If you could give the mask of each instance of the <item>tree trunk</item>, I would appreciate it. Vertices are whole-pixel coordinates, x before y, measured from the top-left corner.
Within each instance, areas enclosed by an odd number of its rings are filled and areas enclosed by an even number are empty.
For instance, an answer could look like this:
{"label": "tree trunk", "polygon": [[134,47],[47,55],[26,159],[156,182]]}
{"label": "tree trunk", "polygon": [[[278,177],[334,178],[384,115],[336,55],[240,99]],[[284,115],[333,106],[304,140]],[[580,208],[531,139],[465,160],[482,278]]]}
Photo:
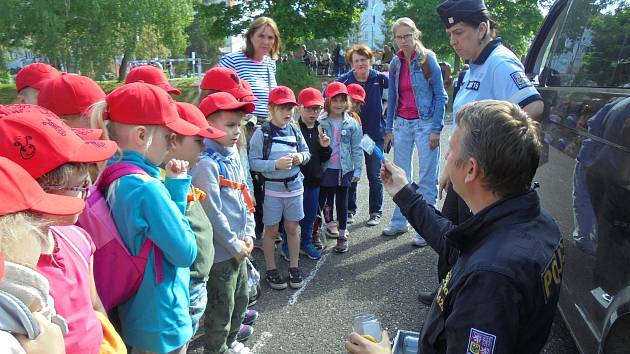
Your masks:
{"label": "tree trunk", "polygon": [[456,53],[455,56],[455,63],[454,61],[455,68],[455,72],[459,72],[461,68],[461,59]]}
{"label": "tree trunk", "polygon": [[125,52],[122,57],[119,69],[118,76],[118,82],[120,82],[124,81],[126,74],[126,69],[128,61],[128,58],[129,56],[127,52]]}

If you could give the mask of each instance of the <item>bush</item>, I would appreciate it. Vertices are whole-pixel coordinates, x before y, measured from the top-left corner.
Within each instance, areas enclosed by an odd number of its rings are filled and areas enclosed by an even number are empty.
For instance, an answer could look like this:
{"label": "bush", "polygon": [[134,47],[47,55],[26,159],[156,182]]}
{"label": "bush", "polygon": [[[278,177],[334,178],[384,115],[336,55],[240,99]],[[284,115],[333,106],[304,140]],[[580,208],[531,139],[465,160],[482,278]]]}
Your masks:
{"label": "bush", "polygon": [[291,58],[286,62],[280,63],[277,64],[277,74],[276,76],[278,85],[282,85],[287,86],[293,90],[296,95],[303,89],[307,87],[312,87],[319,88],[321,82],[314,76],[310,74],[308,68],[302,63],[295,59]]}

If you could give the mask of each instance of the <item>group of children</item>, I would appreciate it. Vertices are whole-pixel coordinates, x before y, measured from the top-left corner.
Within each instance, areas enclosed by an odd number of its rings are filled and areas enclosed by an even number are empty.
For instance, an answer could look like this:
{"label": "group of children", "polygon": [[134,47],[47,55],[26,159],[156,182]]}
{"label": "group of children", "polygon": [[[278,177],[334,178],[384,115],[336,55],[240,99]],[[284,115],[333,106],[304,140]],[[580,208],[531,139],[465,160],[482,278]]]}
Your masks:
{"label": "group of children", "polygon": [[[201,94],[196,105],[174,101],[170,94],[179,94],[158,68],[143,65],[130,71],[124,84],[106,95],[95,82],[86,77],[59,72],[46,64],[36,63],[23,68],[16,77],[19,104],[0,106],[0,168],[2,197],[0,203],[0,277],[0,304],[6,296],[23,305],[14,307],[25,312],[32,325],[21,328],[0,328],[0,342],[14,345],[16,352],[77,353],[131,353],[184,353],[204,314],[204,344],[209,353],[249,353],[242,343],[254,332],[251,326],[259,316],[252,306],[247,266],[256,238],[253,210],[263,209],[266,280],[273,289],[287,289],[287,278],[278,273],[274,245],[282,222],[286,240],[280,253],[289,260],[288,285],[297,289],[304,284],[297,260],[301,249],[310,259],[319,259],[323,245],[312,235],[318,212],[323,208],[326,222],[332,223],[332,205],[336,206],[339,230],[335,253],[348,252],[348,191],[361,175],[362,160],[360,119],[351,113],[359,108],[362,88],[348,88],[339,82],[329,84],[324,96],[314,88],[306,88],[296,97],[289,87],[278,86],[269,93],[269,119],[250,131],[247,122],[256,100],[246,82],[228,68],[210,68],[201,84]],[[253,198],[252,175],[264,183],[264,198]],[[296,125],[293,118],[296,106],[300,116]]]}

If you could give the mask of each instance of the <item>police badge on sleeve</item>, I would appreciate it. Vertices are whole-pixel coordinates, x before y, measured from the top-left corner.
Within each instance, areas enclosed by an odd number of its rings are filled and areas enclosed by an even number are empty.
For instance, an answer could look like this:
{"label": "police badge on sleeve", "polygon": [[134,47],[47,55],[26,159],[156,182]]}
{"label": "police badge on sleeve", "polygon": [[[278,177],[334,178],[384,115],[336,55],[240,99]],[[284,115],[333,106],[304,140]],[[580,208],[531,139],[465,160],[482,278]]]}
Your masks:
{"label": "police badge on sleeve", "polygon": [[496,341],[496,336],[479,330],[475,328],[471,328],[466,353],[469,354],[493,354]]}
{"label": "police badge on sleeve", "polygon": [[510,76],[519,90],[528,87],[532,86],[532,84],[524,72],[520,71],[517,71],[510,74]]}

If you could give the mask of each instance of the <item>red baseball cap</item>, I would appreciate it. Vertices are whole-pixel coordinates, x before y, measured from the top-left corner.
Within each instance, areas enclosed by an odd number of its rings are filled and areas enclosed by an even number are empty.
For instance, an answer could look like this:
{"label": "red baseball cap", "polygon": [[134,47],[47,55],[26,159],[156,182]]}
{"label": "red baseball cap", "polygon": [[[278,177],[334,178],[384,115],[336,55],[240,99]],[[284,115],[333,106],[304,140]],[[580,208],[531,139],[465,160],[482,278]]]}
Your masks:
{"label": "red baseball cap", "polygon": [[18,113],[6,116],[0,119],[0,155],[10,159],[23,167],[36,179],[62,165],[66,163],[93,163],[107,160],[117,152],[118,146],[114,141],[106,140],[84,140],[73,132],[71,128],[58,118],[54,119],[47,115],[36,113]]}
{"label": "red baseball cap", "polygon": [[117,122],[125,124],[138,125],[160,125],[168,128],[177,134],[189,136],[195,135],[199,132],[199,128],[192,124],[180,118],[177,109],[175,102],[167,92],[157,86],[142,82],[135,82],[118,87],[106,96],[107,108],[104,118]]}
{"label": "red baseball cap", "polygon": [[150,65],[141,65],[130,70],[127,75],[125,79],[125,84],[136,82],[143,82],[151,84],[159,87],[163,89],[167,92],[171,94],[180,95],[181,91],[170,85],[170,84],[164,72],[158,68],[154,66]]}
{"label": "red baseball cap", "polygon": [[35,63],[24,66],[18,73],[15,78],[16,90],[18,93],[26,87],[31,87],[39,90],[41,86],[46,80],[60,76],[61,73],[55,68],[45,63]]}
{"label": "red baseball cap", "polygon": [[80,198],[46,193],[33,177],[22,167],[14,162],[6,158],[0,157],[0,187],[0,215],[5,215],[22,211],[33,211],[38,213],[54,215],[72,215],[80,213],[85,206],[84,201]]}
{"label": "red baseball cap", "polygon": [[315,88],[309,87],[304,89],[299,93],[297,101],[299,104],[305,107],[318,106],[324,106],[324,99],[321,92]]}
{"label": "red baseball cap", "polygon": [[201,89],[208,90],[212,90],[229,93],[237,99],[241,99],[248,94],[242,87],[241,80],[238,75],[233,69],[225,67],[216,66],[208,70],[205,74],[200,85]]}
{"label": "red baseball cap", "polygon": [[239,99],[243,102],[254,102],[259,100],[254,94],[251,88],[251,86],[247,80],[241,79],[241,85],[245,95]]}
{"label": "red baseball cap", "polygon": [[363,104],[365,104],[365,99],[366,93],[364,89],[361,85],[353,83],[353,84],[348,85],[347,88],[348,93],[352,99],[359,101]]}
{"label": "red baseball cap", "polygon": [[185,120],[191,123],[200,128],[198,135],[205,138],[214,139],[220,138],[226,135],[226,133],[218,129],[212,128],[208,123],[201,110],[194,105],[189,103],[183,102],[176,102],[178,112],[180,117]]}
{"label": "red baseball cap", "polygon": [[325,95],[329,98],[336,96],[340,94],[344,94],[348,95],[348,90],[345,84],[342,83],[337,81],[333,81],[335,82],[332,82],[327,85]]}
{"label": "red baseball cap", "polygon": [[[43,107],[37,105],[27,104],[10,104],[12,105],[0,106],[0,118],[11,114],[20,113],[36,113],[41,114],[47,116],[52,119],[58,119],[63,122],[59,117],[49,110]],[[100,129],[76,128],[71,128],[76,134],[84,140],[99,140],[102,136],[103,131]]]}
{"label": "red baseball cap", "polygon": [[277,86],[270,91],[268,98],[268,102],[278,105],[289,103],[297,104],[295,96],[292,90],[285,86]]}
{"label": "red baseball cap", "polygon": [[207,97],[203,99],[199,106],[205,118],[219,110],[224,110],[228,111],[235,110],[240,110],[247,114],[253,112],[255,108],[254,104],[250,102],[240,102],[232,95],[226,92],[217,92],[207,96]]}
{"label": "red baseball cap", "polygon": [[89,114],[88,109],[94,104],[105,99],[106,94],[96,82],[88,77],[74,74],[62,73],[60,76],[46,81],[40,89],[38,97],[38,105],[47,108],[59,116],[68,115],[81,114],[85,113]]}

